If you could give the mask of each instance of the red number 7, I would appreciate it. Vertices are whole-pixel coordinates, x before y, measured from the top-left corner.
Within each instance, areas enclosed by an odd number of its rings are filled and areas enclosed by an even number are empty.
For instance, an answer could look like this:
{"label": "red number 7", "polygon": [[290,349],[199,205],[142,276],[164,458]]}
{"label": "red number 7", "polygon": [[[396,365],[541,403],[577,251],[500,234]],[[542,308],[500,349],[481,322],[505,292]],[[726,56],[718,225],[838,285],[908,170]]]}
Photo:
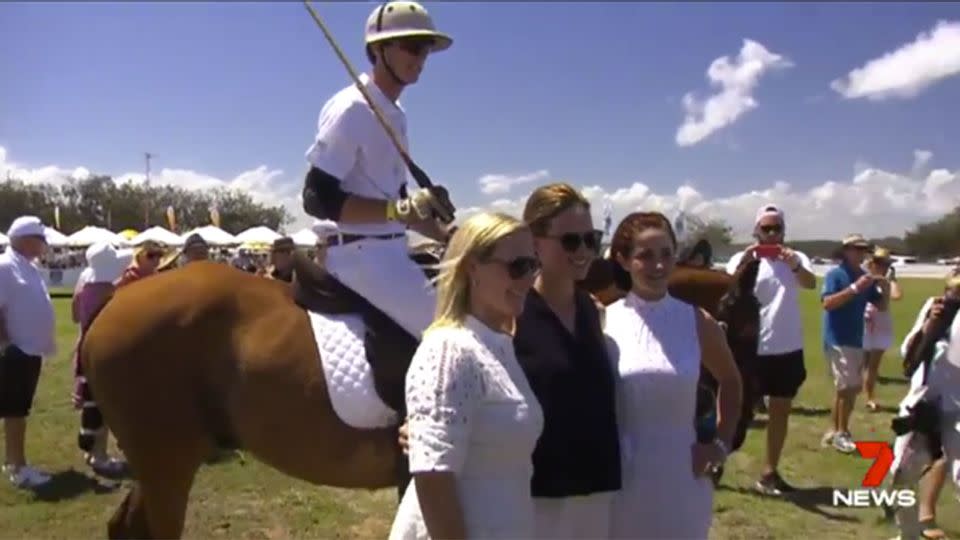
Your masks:
{"label": "red number 7", "polygon": [[872,465],[868,470],[862,482],[862,487],[874,488],[879,486],[888,473],[894,460],[894,453],[890,444],[886,442],[872,441],[863,441],[859,442],[854,442],[861,457],[874,460]]}

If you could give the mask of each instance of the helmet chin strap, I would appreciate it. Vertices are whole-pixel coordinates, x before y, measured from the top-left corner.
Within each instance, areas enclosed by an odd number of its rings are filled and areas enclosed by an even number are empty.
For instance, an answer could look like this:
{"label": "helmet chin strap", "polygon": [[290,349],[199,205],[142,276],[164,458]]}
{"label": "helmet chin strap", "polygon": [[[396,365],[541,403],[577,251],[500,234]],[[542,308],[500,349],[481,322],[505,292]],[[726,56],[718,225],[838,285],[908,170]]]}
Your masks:
{"label": "helmet chin strap", "polygon": [[387,72],[396,83],[402,86],[407,86],[409,83],[400,78],[391,66],[387,59],[386,50],[385,45],[381,43],[379,46],[380,54],[381,59],[385,68]]}

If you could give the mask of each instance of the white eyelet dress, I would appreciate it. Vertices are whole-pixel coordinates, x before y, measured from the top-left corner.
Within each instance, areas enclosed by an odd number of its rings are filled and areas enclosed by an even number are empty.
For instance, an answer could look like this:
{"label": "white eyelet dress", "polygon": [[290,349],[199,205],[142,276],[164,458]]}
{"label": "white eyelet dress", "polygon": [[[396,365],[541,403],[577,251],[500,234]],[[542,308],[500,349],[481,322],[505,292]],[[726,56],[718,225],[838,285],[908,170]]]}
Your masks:
{"label": "white eyelet dress", "polygon": [[623,481],[621,491],[615,494],[612,513],[611,534],[613,538],[706,540],[712,519],[713,486],[708,478],[694,476],[692,469],[692,448],[696,441],[694,418],[701,357],[695,307],[669,296],[654,302],[646,301],[632,294],[608,307],[606,313],[606,332],[617,346],[612,355],[619,375],[617,393]]}
{"label": "white eyelet dress", "polygon": [[542,411],[516,359],[511,336],[494,331],[475,318],[468,317],[464,327],[438,328],[427,333],[416,352],[406,378],[410,471],[414,476],[401,501],[390,535],[391,540],[429,538],[415,488],[417,472],[448,471],[455,473],[468,538],[531,538],[534,532],[533,505],[531,494],[532,454],[543,425]]}

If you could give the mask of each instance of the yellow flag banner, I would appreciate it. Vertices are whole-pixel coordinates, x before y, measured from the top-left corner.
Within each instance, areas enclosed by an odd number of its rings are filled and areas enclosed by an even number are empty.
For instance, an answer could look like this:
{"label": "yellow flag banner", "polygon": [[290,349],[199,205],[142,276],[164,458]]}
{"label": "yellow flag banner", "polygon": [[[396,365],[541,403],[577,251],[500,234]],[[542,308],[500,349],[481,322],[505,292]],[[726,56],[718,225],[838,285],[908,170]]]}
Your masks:
{"label": "yellow flag banner", "polygon": [[60,219],[60,209],[59,205],[56,205],[54,209],[54,221],[56,229],[58,230],[61,228]]}
{"label": "yellow flag banner", "polygon": [[210,207],[210,216],[211,222],[215,227],[220,227],[220,215],[218,209],[215,207]]}
{"label": "yellow flag banner", "polygon": [[172,205],[167,207],[166,211],[166,215],[169,228],[172,232],[176,232],[177,227],[175,211],[174,207]]}

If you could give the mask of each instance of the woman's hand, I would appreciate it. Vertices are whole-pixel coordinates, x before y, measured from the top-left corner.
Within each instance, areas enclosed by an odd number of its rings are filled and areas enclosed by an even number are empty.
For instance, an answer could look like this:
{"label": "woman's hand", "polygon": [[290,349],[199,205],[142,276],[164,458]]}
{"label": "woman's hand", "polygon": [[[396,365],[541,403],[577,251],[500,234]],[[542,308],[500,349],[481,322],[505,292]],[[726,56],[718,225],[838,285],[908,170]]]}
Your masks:
{"label": "woman's hand", "polygon": [[398,442],[405,456],[409,454],[409,443],[407,426],[407,422],[406,421],[399,427],[398,434]]}
{"label": "woman's hand", "polygon": [[717,443],[712,442],[710,443],[694,443],[691,448],[692,460],[692,469],[695,477],[706,476],[711,475],[714,469],[723,464],[726,458],[726,454]]}

